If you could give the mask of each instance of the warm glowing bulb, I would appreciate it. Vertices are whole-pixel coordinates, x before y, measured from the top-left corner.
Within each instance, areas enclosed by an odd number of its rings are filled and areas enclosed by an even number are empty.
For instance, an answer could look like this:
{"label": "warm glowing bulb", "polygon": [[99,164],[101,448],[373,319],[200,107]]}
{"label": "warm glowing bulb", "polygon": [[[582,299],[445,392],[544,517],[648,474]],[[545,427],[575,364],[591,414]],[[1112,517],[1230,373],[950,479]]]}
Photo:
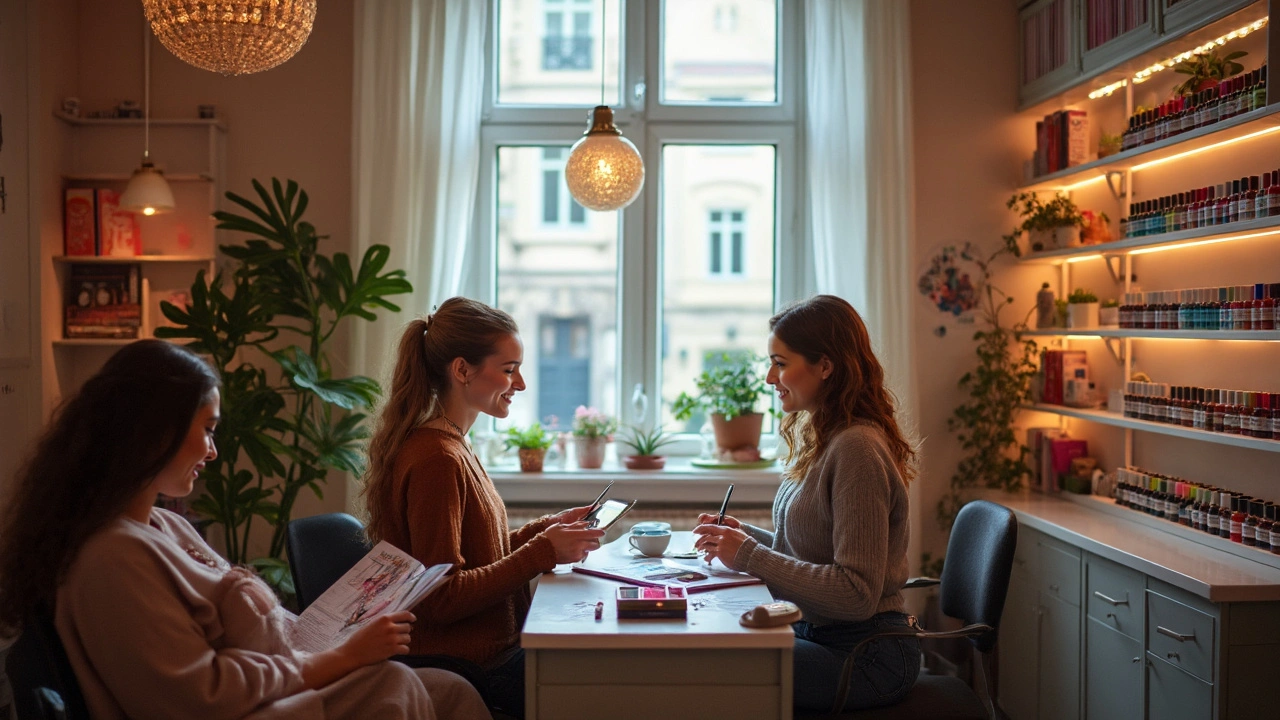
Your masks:
{"label": "warm glowing bulb", "polygon": [[143,215],[150,216],[156,214],[156,209],[153,207],[147,207],[142,210]]}
{"label": "warm glowing bulb", "polygon": [[641,191],[644,181],[644,167],[642,158],[633,144],[621,135],[612,121],[612,110],[603,104],[593,110],[591,127],[572,148],[565,167],[565,180],[571,195],[584,207],[597,211],[609,211],[624,208],[634,201]]}

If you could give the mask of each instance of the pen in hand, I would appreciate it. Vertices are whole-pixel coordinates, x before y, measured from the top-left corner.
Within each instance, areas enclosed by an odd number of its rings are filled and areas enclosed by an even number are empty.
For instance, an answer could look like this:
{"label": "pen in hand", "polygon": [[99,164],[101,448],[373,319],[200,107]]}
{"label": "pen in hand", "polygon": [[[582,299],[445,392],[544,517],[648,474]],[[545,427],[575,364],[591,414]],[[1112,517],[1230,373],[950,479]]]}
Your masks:
{"label": "pen in hand", "polygon": [[723,525],[725,515],[730,497],[735,486],[731,483],[729,485],[718,514],[716,525]]}

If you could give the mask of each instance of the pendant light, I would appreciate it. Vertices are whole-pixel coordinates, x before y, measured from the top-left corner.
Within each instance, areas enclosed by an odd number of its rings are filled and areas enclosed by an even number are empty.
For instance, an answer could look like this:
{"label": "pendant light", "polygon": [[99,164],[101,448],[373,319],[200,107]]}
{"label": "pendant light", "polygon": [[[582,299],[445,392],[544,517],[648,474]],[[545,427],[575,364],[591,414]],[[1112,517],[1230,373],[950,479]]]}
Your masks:
{"label": "pendant light", "polygon": [[173,194],[161,171],[151,163],[149,153],[149,128],[150,112],[149,103],[150,81],[150,33],[144,29],[144,152],[140,168],[135,170],[119,200],[120,209],[149,216],[171,212],[175,205]]}
{"label": "pendant light", "polygon": [[633,202],[641,191],[644,181],[644,167],[642,159],[636,148],[613,123],[613,111],[605,102],[605,0],[601,1],[601,104],[592,110],[587,132],[572,147],[565,168],[565,178],[570,194],[584,207],[597,211],[610,211],[624,208]]}
{"label": "pendant light", "polygon": [[142,0],[145,16],[162,44],[178,58],[195,67],[227,75],[243,75],[270,69],[292,58],[307,41],[312,30],[316,14],[316,0],[241,0],[237,2],[211,2],[207,0]]}

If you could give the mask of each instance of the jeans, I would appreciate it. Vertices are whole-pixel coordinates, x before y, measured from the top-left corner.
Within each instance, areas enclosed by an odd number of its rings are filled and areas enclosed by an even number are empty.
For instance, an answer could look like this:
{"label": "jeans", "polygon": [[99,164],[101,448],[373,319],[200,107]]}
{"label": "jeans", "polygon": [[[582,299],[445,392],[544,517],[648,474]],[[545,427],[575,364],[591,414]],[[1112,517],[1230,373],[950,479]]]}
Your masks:
{"label": "jeans", "polygon": [[494,664],[487,668],[488,692],[487,700],[490,707],[516,718],[523,718],[525,713],[525,654],[523,649],[517,647],[497,659]]}
{"label": "jeans", "polygon": [[[910,627],[911,619],[903,613],[885,611],[862,622],[838,623],[816,626],[804,621],[792,624],[796,639],[794,645],[794,705],[799,708],[825,711],[830,710],[837,697],[844,664],[854,646],[876,630],[889,627]],[[902,700],[913,685],[920,670],[919,641],[915,638],[880,638],[867,643],[859,650],[843,710],[847,711],[894,704]]]}

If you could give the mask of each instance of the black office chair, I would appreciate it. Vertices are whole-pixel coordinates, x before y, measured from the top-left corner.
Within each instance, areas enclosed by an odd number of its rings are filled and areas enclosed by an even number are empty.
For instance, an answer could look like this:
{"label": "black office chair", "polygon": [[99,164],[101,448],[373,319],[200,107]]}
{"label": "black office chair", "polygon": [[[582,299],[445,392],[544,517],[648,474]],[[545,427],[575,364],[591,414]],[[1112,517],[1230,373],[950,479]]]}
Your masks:
{"label": "black office chair", "polygon": [[[951,532],[941,579],[921,578],[911,581],[906,587],[939,586],[940,609],[946,615],[966,623],[965,627],[953,631],[931,632],[906,628],[889,628],[862,641],[850,655],[842,674],[842,686],[829,717],[862,720],[903,720],[913,718],[929,718],[933,720],[996,720],[997,715],[990,688],[991,656],[996,644],[997,632],[1006,597],[1016,544],[1017,524],[1013,513],[1003,506],[985,501],[974,501],[964,506],[957,515]],[[903,635],[921,638],[967,638],[980,655],[981,697],[968,684],[956,677],[921,674],[905,699],[896,705],[844,713],[838,711],[844,704],[855,667],[854,660],[862,644],[877,637]]]}
{"label": "black office chair", "polygon": [[19,720],[90,720],[89,712],[63,645],[52,622],[47,616],[37,614],[24,623],[22,633],[9,651],[6,662],[6,670],[13,690],[14,704]]}
{"label": "black office chair", "polygon": [[[346,513],[331,513],[291,520],[286,529],[286,553],[294,583],[299,612],[304,610],[366,555],[371,548],[360,520]],[[442,655],[409,655],[392,658],[411,667],[444,669],[465,677],[487,700],[487,683],[485,671],[476,664],[460,658]]]}

